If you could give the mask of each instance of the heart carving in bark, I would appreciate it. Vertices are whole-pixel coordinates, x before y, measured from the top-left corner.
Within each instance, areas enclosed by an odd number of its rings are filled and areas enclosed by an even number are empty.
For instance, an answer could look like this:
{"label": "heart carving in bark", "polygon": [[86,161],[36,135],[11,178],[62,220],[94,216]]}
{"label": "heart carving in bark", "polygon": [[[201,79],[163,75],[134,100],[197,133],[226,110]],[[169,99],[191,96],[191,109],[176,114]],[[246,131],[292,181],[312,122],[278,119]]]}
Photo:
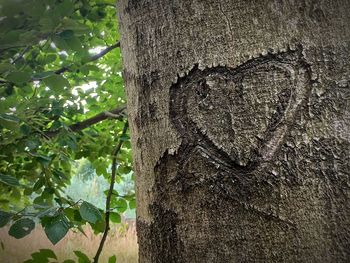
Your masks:
{"label": "heart carving in bark", "polygon": [[227,166],[237,169],[254,169],[260,162],[272,160],[286,135],[302,102],[307,98],[308,90],[310,86],[309,67],[304,61],[300,50],[295,50],[253,59],[235,68],[220,66],[201,70],[196,66],[185,76],[181,78],[170,88],[170,113],[171,119],[186,145],[187,150],[198,153],[198,151]]}

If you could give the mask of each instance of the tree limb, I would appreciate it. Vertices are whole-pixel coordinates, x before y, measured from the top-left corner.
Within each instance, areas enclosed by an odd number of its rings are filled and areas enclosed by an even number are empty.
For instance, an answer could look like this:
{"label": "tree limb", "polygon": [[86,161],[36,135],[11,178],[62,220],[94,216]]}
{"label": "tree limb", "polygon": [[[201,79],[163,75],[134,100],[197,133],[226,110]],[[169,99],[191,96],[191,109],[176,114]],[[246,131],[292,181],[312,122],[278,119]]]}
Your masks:
{"label": "tree limb", "polygon": [[[88,61],[84,63],[84,64],[95,61],[99,59],[111,51],[121,46],[119,41],[115,43],[115,44],[108,47],[101,51],[101,52],[90,57]],[[63,67],[54,71],[54,73],[58,75],[68,71],[70,70],[70,67],[74,64],[71,64],[71,65]],[[41,78],[32,78],[31,81],[40,81],[43,79]],[[0,79],[0,84],[10,83],[12,82],[1,80]],[[30,49],[27,46],[23,54],[26,52],[27,52],[27,48]],[[20,55],[18,58],[22,57],[24,55]],[[17,60],[16,58],[15,62]]]}
{"label": "tree limb", "polygon": [[[106,222],[104,233],[95,256],[94,259],[93,263],[98,263],[99,258],[108,235],[108,231],[110,230],[109,222],[110,218],[110,207],[111,199],[113,192],[115,181],[117,165],[117,156],[122,146],[123,142],[124,141],[120,138],[118,144],[114,150],[112,154],[112,169],[110,187],[107,195],[106,202],[106,207],[105,224]],[[126,122],[123,129],[121,137],[126,134],[128,127],[128,122]]]}
{"label": "tree limb", "polygon": [[[68,129],[73,132],[77,132],[89,127],[97,123],[110,118],[120,119],[122,118],[124,113],[125,113],[126,106],[124,105],[119,107],[118,107],[110,111],[105,111],[98,114],[90,118],[80,122],[78,122],[69,126]],[[45,132],[45,136],[49,138],[55,137],[60,131],[61,130],[57,130],[53,131],[49,131]]]}
{"label": "tree limb", "polygon": [[[120,47],[120,43],[119,41],[114,44],[115,45],[110,46],[103,50],[99,53],[90,57],[90,59],[85,63],[88,63],[97,60],[105,55],[116,48]],[[70,66],[64,67],[61,68],[53,72],[56,74],[61,74],[69,70],[71,65]]]}

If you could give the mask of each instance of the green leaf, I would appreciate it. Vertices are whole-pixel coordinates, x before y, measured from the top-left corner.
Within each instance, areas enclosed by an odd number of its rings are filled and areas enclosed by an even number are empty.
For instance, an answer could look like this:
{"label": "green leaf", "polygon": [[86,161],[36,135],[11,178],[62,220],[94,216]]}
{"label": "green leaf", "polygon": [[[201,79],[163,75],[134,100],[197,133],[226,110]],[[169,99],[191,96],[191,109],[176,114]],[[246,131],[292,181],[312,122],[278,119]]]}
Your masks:
{"label": "green leaf", "polygon": [[120,214],[115,212],[111,212],[110,215],[110,220],[114,223],[121,223],[121,218]]}
{"label": "green leaf", "polygon": [[86,238],[87,236],[83,229],[81,225],[77,225],[77,227],[78,231],[84,235]]}
{"label": "green leaf", "polygon": [[102,70],[95,65],[86,64],[84,65],[81,67],[80,66],[80,70],[84,75],[88,75],[90,73],[88,72],[94,71],[98,72],[98,71]]}
{"label": "green leaf", "polygon": [[72,30],[66,30],[62,31],[59,35],[62,39],[68,39],[74,36],[74,31]]}
{"label": "green leaf", "polygon": [[127,141],[131,140],[130,139],[130,137],[126,134],[122,134],[124,135],[120,136],[120,140],[124,142]]}
{"label": "green leaf", "polygon": [[117,2],[114,0],[100,0],[97,2],[102,3],[109,4],[113,4],[113,5]]}
{"label": "green leaf", "polygon": [[[119,197],[119,193],[115,190],[113,188],[112,193],[112,195],[115,199],[115,197]],[[109,194],[109,190],[108,189],[104,191],[104,194],[107,196]]]}
{"label": "green leaf", "polygon": [[14,70],[15,68],[11,63],[3,62],[5,63],[0,63],[0,74],[6,73],[6,72]]}
{"label": "green leaf", "polygon": [[89,259],[87,255],[80,251],[74,251],[75,254],[78,258],[78,262],[81,263],[91,263],[91,260]]}
{"label": "green leaf", "polygon": [[7,114],[0,114],[0,126],[1,126],[10,130],[14,130],[19,127],[19,125],[20,119],[13,115]]}
{"label": "green leaf", "polygon": [[118,168],[118,172],[121,174],[127,174],[131,172],[132,170],[132,168],[130,166],[126,165],[120,165]]}
{"label": "green leaf", "polygon": [[10,228],[8,234],[18,239],[22,238],[27,235],[35,228],[35,224],[34,221],[28,218],[24,218],[16,221]]}
{"label": "green leaf", "polygon": [[29,135],[31,131],[31,129],[28,125],[24,124],[23,123],[20,127],[20,131],[21,131],[23,135]]}
{"label": "green leaf", "polygon": [[11,31],[4,34],[1,34],[0,39],[0,49],[14,47],[20,43],[21,41],[20,36],[26,32],[22,30],[11,30]]}
{"label": "green leaf", "polygon": [[9,175],[0,174],[0,182],[1,182],[10,186],[20,186],[20,184],[17,178],[13,177]]}
{"label": "green leaf", "polygon": [[60,215],[56,217],[51,219],[45,226],[45,232],[48,238],[54,245],[58,243],[67,233],[70,228],[70,227],[69,223],[67,219],[64,215],[60,214]]}
{"label": "green leaf", "polygon": [[10,222],[12,215],[13,214],[7,213],[9,212],[0,211],[0,227],[4,227],[8,222]]}
{"label": "green leaf", "polygon": [[74,214],[75,210],[73,208],[69,207],[67,208],[65,208],[64,211],[63,211],[67,218],[71,221],[75,220],[74,219]]}
{"label": "green leaf", "polygon": [[27,261],[25,262],[32,263],[49,263],[49,259],[45,257],[46,256],[40,254],[40,252],[35,252],[31,254],[32,258],[31,261]]}
{"label": "green leaf", "polygon": [[130,209],[135,209],[136,207],[136,200],[134,199],[130,201],[129,200],[129,205]]}
{"label": "green leaf", "polygon": [[75,263],[75,261],[70,259],[63,261],[63,263]]}
{"label": "green leaf", "polygon": [[116,256],[114,255],[110,257],[108,261],[108,263],[116,263]]}
{"label": "green leaf", "polygon": [[66,16],[70,16],[74,11],[74,5],[72,1],[70,0],[65,0],[60,4],[58,5],[55,11],[57,11],[62,17]]}
{"label": "green leaf", "polygon": [[45,167],[46,167],[50,164],[51,160],[51,158],[47,156],[36,153],[32,153],[31,155],[37,158],[36,159],[36,160]]}
{"label": "green leaf", "polygon": [[47,54],[44,59],[45,64],[48,64],[53,62],[57,59],[57,55],[55,54]]}
{"label": "green leaf", "polygon": [[43,80],[46,85],[51,89],[56,92],[61,92],[63,91],[65,87],[70,87],[70,84],[67,79],[66,80],[63,76],[55,74],[46,78]]}
{"label": "green leaf", "polygon": [[66,39],[65,41],[67,45],[71,50],[78,51],[78,52],[83,50],[82,45],[80,41],[77,37],[73,36],[73,37]]}
{"label": "green leaf", "polygon": [[19,85],[26,82],[30,81],[31,77],[31,74],[28,72],[18,71],[14,71],[16,72],[12,72],[5,78],[9,81]]}
{"label": "green leaf", "polygon": [[97,233],[103,233],[105,229],[106,225],[106,222],[104,220],[100,220],[95,223],[97,224],[94,224],[90,223],[91,226],[94,231],[95,235]]}
{"label": "green leaf", "polygon": [[53,251],[49,249],[40,249],[39,252],[35,252],[31,254],[32,258],[32,261],[28,261],[28,262],[35,263],[48,263],[50,258],[58,260],[57,259],[57,257]]}
{"label": "green leaf", "polygon": [[40,250],[40,254],[41,254],[47,258],[57,259],[57,256],[56,255],[52,250],[48,249],[40,249],[39,252]]}
{"label": "green leaf", "polygon": [[20,119],[13,115],[7,114],[0,114],[0,119],[8,121],[13,121],[11,122],[19,123]]}
{"label": "green leaf", "polygon": [[28,2],[28,5],[27,5],[25,10],[22,10],[26,13],[32,17],[38,18],[38,19],[42,16],[46,9],[43,1],[39,0],[34,0],[34,2],[29,1],[25,1]]}
{"label": "green leaf", "polygon": [[117,198],[119,199],[112,200],[112,207],[117,209],[120,213],[122,213],[126,211],[128,207],[126,200],[122,198]]}
{"label": "green leaf", "polygon": [[66,19],[63,19],[61,28],[66,30],[70,30],[74,31],[75,35],[79,36],[80,35],[86,34],[91,30],[87,26],[81,23],[69,18],[64,18]]}
{"label": "green leaf", "polygon": [[87,221],[94,224],[98,221],[102,219],[102,216],[99,210],[93,205],[85,201],[81,204],[79,211],[82,218]]}
{"label": "green leaf", "polygon": [[44,177],[40,177],[36,183],[35,183],[33,187],[33,191],[36,191],[40,189],[45,183],[45,179]]}

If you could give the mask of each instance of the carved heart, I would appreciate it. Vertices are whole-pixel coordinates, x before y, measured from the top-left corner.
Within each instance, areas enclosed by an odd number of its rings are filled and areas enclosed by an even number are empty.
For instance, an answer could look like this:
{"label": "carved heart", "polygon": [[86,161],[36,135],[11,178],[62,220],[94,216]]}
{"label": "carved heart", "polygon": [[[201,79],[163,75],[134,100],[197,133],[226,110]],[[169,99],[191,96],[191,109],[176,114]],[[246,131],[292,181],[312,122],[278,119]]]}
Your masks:
{"label": "carved heart", "polygon": [[233,162],[236,166],[247,167],[252,163],[269,160],[273,157],[292,122],[299,105],[306,98],[309,81],[308,66],[302,61],[301,52],[293,51],[251,60],[234,69],[220,66],[201,70],[196,67],[186,76],[180,79],[170,90],[171,94],[170,112],[175,126],[188,144],[205,149],[206,153],[210,152],[216,159]]}

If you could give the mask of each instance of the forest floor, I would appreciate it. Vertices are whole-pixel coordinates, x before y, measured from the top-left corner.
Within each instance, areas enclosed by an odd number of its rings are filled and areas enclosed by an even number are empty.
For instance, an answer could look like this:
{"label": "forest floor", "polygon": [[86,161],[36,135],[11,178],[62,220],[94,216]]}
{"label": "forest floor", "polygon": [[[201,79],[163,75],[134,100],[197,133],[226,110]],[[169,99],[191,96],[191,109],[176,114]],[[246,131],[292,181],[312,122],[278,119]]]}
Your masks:
{"label": "forest floor", "polygon": [[[82,251],[92,259],[95,254],[97,249],[102,235],[94,235],[92,230],[88,225],[84,229],[86,236],[80,233],[69,232],[64,239],[54,246],[50,243],[41,227],[34,229],[32,233],[24,238],[18,240],[12,237],[7,234],[8,229],[4,228],[0,229],[0,241],[3,243],[4,247],[0,246],[0,263],[20,263],[31,258],[31,254],[43,248],[47,248],[54,251],[58,258],[58,262],[62,262],[67,259],[72,259],[78,261],[73,251],[78,250]],[[111,228],[108,238],[105,244],[103,252],[100,259],[100,262],[108,262],[108,258],[113,255],[116,255],[118,263],[136,263],[138,259],[138,249],[135,222],[128,222]]]}

